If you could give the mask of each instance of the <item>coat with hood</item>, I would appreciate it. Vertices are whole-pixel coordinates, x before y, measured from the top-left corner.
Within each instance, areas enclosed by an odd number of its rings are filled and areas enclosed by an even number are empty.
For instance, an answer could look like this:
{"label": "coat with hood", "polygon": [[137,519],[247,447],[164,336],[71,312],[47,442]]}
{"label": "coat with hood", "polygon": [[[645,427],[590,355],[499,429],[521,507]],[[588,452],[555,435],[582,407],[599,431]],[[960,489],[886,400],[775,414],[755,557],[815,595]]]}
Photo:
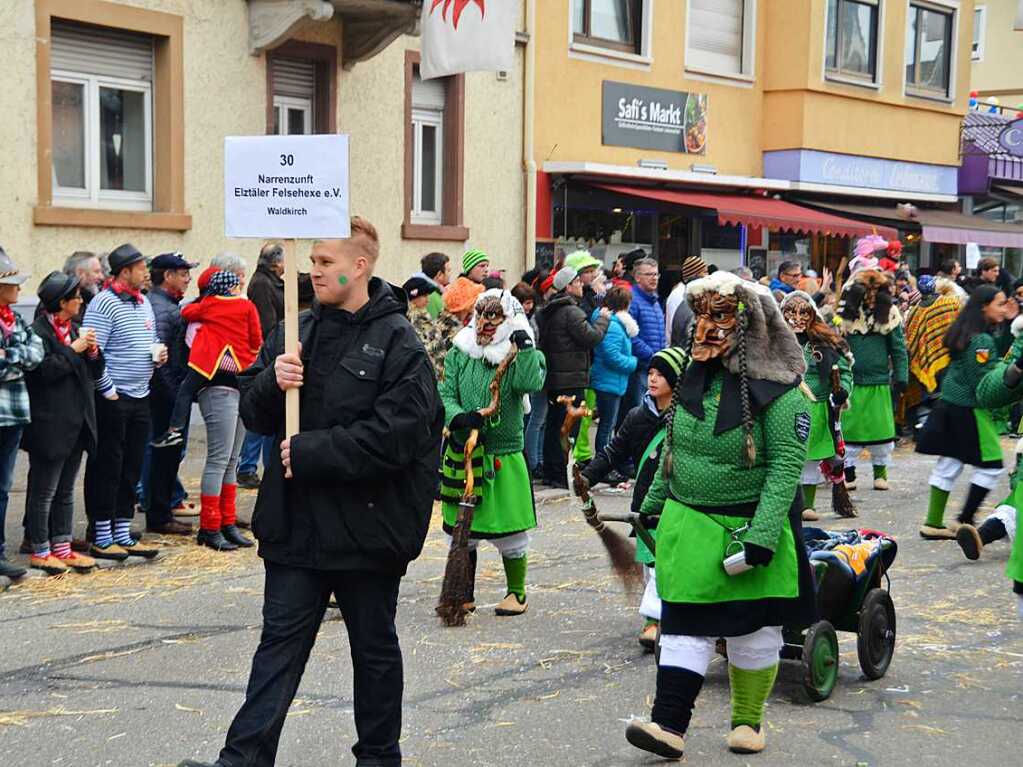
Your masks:
{"label": "coat with hood", "polygon": [[[591,373],[590,388],[608,394],[623,396],[627,390],[630,375],[636,370],[638,361],[632,352],[632,340],[639,332],[638,325],[628,312],[620,311],[612,315],[608,327],[608,331],[600,345],[595,348]],[[594,311],[590,321],[595,322],[599,316],[599,311]]]}
{"label": "coat with hood", "polygon": [[274,331],[254,364],[239,377],[242,394],[240,412],[247,430],[275,437],[253,515],[253,529],[260,543],[260,556],[276,563],[318,570],[367,570],[401,575],[421,551],[429,525],[440,458],[443,416],[430,359],[405,316],[405,306],[394,288],[376,277],[369,282],[370,301],[354,314],[316,304],[298,319],[305,374],[301,395],[300,433],[290,439],[293,479],[285,481],[279,448],[284,432],[285,395],[277,386],[273,361],[284,349],[283,328]]}
{"label": "coat with hood", "polygon": [[637,286],[633,291],[633,299],[628,311],[638,325],[640,331],[632,340],[633,355],[638,359],[640,365],[646,365],[653,356],[668,345],[666,337],[664,313],[660,305],[658,295],[648,293]]}
{"label": "coat with hood", "polygon": [[599,315],[592,325],[573,296],[560,291],[538,313],[538,322],[540,330],[540,347],[546,358],[548,374],[545,389],[550,392],[584,389],[589,387],[591,359],[591,351],[601,343],[608,331],[609,319]]}

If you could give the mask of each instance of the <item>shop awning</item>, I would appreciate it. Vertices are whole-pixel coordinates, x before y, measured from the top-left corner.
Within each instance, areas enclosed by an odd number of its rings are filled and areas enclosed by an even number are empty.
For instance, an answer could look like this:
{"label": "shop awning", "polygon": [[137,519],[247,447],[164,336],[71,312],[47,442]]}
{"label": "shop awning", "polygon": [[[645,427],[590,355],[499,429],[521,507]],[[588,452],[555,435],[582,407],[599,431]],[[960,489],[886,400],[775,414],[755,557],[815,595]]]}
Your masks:
{"label": "shop awning", "polygon": [[924,240],[934,243],[959,244],[975,243],[982,246],[1023,248],[1023,226],[993,221],[980,216],[967,214],[955,211],[915,208],[910,216],[902,217],[891,207],[859,205],[829,204],[820,206],[829,211],[873,219],[885,219],[899,225],[919,227]]}
{"label": "shop awning", "polygon": [[773,198],[660,189],[634,186],[595,184],[599,188],[619,194],[715,211],[721,225],[744,225],[800,233],[812,233],[843,237],[857,237],[876,233],[888,239],[897,239],[897,231],[891,228],[856,221]]}

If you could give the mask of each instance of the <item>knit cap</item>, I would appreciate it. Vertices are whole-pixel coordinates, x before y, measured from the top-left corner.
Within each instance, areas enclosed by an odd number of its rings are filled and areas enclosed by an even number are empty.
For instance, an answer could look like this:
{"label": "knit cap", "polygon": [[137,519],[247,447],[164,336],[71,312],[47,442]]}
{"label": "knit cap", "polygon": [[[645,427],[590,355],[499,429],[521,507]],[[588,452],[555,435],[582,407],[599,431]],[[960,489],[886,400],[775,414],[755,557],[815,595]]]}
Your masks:
{"label": "knit cap", "polygon": [[573,281],[578,277],[578,273],[576,269],[570,266],[565,266],[557,272],[554,278],[553,283],[554,288],[558,291],[562,291]]}
{"label": "knit cap", "polygon": [[468,251],[463,255],[462,264],[462,274],[466,275],[476,266],[483,262],[489,262],[490,258],[486,253],[480,250],[474,249]]}
{"label": "knit cap", "polygon": [[230,295],[235,288],[240,284],[240,279],[235,273],[225,270],[219,270],[210,277],[208,285],[208,290],[211,295],[224,296]]}
{"label": "knit cap", "polygon": [[658,352],[651,358],[648,368],[657,370],[668,382],[673,389],[679,377],[686,366],[686,355],[683,349],[679,347],[669,347]]}
{"label": "knit cap", "polygon": [[565,258],[565,265],[574,268],[578,274],[587,269],[596,267],[598,268],[603,266],[602,262],[593,257],[589,251],[585,250],[579,250],[572,253]]}
{"label": "knit cap", "polygon": [[681,281],[686,284],[707,274],[708,267],[704,260],[696,256],[690,256],[683,259],[681,270]]}
{"label": "knit cap", "polygon": [[473,308],[478,297],[486,289],[481,285],[463,276],[457,279],[444,293],[444,306],[451,314],[458,314]]}

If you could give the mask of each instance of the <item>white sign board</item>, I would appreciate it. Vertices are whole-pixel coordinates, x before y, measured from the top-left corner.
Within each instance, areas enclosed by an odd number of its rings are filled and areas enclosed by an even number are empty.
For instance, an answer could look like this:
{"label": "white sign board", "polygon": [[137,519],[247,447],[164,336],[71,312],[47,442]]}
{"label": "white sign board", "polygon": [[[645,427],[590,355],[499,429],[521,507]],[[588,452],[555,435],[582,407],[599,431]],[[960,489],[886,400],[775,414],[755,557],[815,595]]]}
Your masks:
{"label": "white sign board", "polygon": [[965,251],[966,259],[966,269],[975,269],[978,267],[981,256],[979,244],[970,242],[972,243],[967,243]]}
{"label": "white sign board", "polygon": [[316,239],[350,237],[349,135],[321,135],[225,137],[225,229],[227,237],[244,238]]}

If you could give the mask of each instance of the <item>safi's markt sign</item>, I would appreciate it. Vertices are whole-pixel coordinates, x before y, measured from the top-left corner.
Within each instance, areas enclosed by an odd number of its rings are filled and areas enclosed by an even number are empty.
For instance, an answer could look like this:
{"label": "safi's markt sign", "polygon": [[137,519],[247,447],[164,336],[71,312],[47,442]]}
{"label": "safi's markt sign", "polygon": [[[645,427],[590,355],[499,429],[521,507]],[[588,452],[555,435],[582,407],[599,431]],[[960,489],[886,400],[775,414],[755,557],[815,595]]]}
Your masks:
{"label": "safi's markt sign", "polygon": [[1023,157],[1023,119],[1018,119],[1008,124],[1001,132],[999,136],[999,145],[1009,154],[1018,157]]}

